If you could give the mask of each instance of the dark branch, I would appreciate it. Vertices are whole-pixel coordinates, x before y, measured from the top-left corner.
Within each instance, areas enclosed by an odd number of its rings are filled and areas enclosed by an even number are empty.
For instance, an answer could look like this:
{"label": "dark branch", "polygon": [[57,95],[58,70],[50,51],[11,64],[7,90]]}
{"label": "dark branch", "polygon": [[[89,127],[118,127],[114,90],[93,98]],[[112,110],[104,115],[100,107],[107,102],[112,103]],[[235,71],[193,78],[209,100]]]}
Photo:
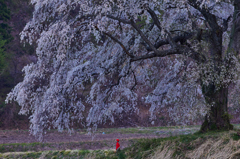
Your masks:
{"label": "dark branch", "polygon": [[162,29],[158,18],[154,11],[149,8],[147,9],[149,10],[147,10],[149,14],[150,14],[153,20],[155,25],[159,28],[160,32],[161,32]]}
{"label": "dark branch", "polygon": [[150,46],[151,50],[153,50],[156,54],[158,51],[154,46],[147,38],[141,30],[134,22],[133,20],[129,21],[121,19],[120,18],[109,15],[107,15],[107,17],[112,19],[117,20],[120,22],[124,23],[125,24],[129,24],[139,33],[141,37],[144,41],[145,42]]}
{"label": "dark branch", "polygon": [[176,48],[177,49],[171,49],[160,51],[157,52],[159,53],[154,53],[141,56],[138,56],[131,59],[131,62],[136,61],[142,60],[144,59],[148,59],[156,57],[164,57],[170,55],[178,54],[182,54],[191,58],[200,63],[202,63],[206,61],[206,60],[205,56],[197,52],[192,49],[188,48],[190,47],[178,45]]}
{"label": "dark branch", "polygon": [[176,48],[177,46],[176,42],[173,40],[171,35],[168,31],[164,31],[168,34],[167,40],[168,38],[168,41],[172,48]]}
{"label": "dark branch", "polygon": [[208,37],[210,45],[211,48],[212,46],[213,51],[211,51],[211,56],[214,56],[214,59],[218,59],[220,61],[223,55],[222,54],[222,39],[223,29],[222,27],[218,25],[217,18],[215,15],[209,12],[208,8],[202,7],[200,5],[201,3],[197,0],[188,0],[189,5],[193,6],[196,9],[201,12],[201,13],[206,20],[207,24],[209,25],[210,29],[208,32],[210,36]]}
{"label": "dark branch", "polygon": [[223,32],[227,31],[228,27],[228,22],[231,20],[232,16],[230,16],[226,19],[223,19]]}
{"label": "dark branch", "polygon": [[[184,33],[184,34],[172,37],[172,41],[176,42],[175,43],[179,42],[183,43],[187,41],[189,39],[193,37],[196,33],[192,32],[188,33]],[[154,47],[158,49],[160,47],[164,45],[170,44],[169,43],[168,39],[162,39],[164,40],[157,41],[154,45]],[[154,51],[148,46],[146,46],[146,49],[149,51]]]}
{"label": "dark branch", "polygon": [[131,62],[136,61],[142,60],[144,59],[148,59],[156,57],[163,57],[168,55],[177,54],[178,54],[176,49],[170,49],[168,50],[158,51],[158,53],[154,53],[140,56],[135,57],[131,59]]}
{"label": "dark branch", "polygon": [[133,70],[132,72],[134,77],[134,82],[135,82],[131,89],[132,90],[136,87],[137,83],[137,79],[135,74]]}
{"label": "dark branch", "polygon": [[141,28],[140,30],[136,24],[135,24],[133,20],[131,20],[131,24],[134,29],[139,33],[141,37],[150,47],[156,54],[158,51],[154,46],[148,39],[141,30]]}
{"label": "dark branch", "polygon": [[215,15],[210,13],[209,11],[209,7],[208,9],[204,8],[204,6],[201,7],[201,2],[197,0],[188,0],[189,5],[190,5],[199,11],[200,11],[203,16],[206,20],[210,26],[212,30],[217,30],[219,29],[219,25],[218,25],[216,16]]}
{"label": "dark branch", "polygon": [[[128,52],[128,51],[124,45],[116,38],[114,37],[110,34],[106,32],[102,31],[101,32],[111,38],[111,39],[119,44],[127,55],[128,55],[132,58],[134,58],[134,56]],[[95,25],[96,30],[100,31],[98,27],[96,26]]]}
{"label": "dark branch", "polygon": [[107,17],[112,19],[117,20],[120,22],[124,23],[125,24],[131,24],[131,22],[123,19],[120,19],[120,18],[109,15],[107,15]]}
{"label": "dark branch", "polygon": [[152,30],[154,26],[154,23],[151,23],[147,31],[148,32]]}
{"label": "dark branch", "polygon": [[[169,35],[168,39],[164,40],[162,40],[153,45],[144,34],[134,21],[132,20],[129,21],[125,20],[109,15],[107,15],[107,17],[118,21],[126,24],[130,24],[139,34],[145,43],[148,45],[147,48],[148,51],[153,51],[154,53],[144,55],[135,57],[129,53],[123,45],[121,45],[121,42],[120,42],[109,34],[104,33],[112,39],[117,42],[124,48],[125,48],[124,50],[130,57],[131,55],[131,62],[136,61],[153,58],[156,57],[162,57],[175,54],[182,54],[190,57],[198,62],[203,62],[207,59],[204,56],[198,53],[186,46],[178,45],[177,44],[178,41],[182,41],[180,42],[183,43],[188,39],[192,38],[197,33],[184,33],[183,35],[174,37],[173,38]],[[160,46],[167,44],[168,44],[171,43],[173,47],[172,49],[164,50],[163,51],[157,50]],[[161,30],[160,22],[157,20],[159,19],[154,19],[158,21],[154,22]],[[150,15],[155,18],[157,18],[157,16],[153,14],[154,13],[149,10],[149,13],[153,15]]]}

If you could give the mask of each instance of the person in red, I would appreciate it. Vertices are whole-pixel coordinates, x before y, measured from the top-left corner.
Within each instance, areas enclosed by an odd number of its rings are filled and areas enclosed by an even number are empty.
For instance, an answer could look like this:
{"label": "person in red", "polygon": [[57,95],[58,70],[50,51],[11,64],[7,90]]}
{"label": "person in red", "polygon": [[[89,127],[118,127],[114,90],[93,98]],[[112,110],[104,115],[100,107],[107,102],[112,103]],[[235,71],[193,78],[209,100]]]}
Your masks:
{"label": "person in red", "polygon": [[116,152],[121,150],[120,149],[119,139],[116,139],[117,143],[116,144]]}

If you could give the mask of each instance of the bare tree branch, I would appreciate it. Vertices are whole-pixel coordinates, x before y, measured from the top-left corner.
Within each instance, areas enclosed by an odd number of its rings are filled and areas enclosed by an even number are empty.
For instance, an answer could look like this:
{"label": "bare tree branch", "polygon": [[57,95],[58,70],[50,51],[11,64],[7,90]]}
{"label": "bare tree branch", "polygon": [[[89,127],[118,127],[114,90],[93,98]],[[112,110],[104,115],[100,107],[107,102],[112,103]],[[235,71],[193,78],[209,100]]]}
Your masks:
{"label": "bare tree branch", "polygon": [[[196,33],[192,32],[188,33],[184,33],[184,34],[172,37],[172,41],[176,42],[175,43],[179,42],[183,43],[194,36]],[[154,45],[154,47],[158,49],[160,47],[164,45],[170,44],[169,43],[168,39],[162,39],[164,40],[157,41]],[[149,51],[154,51],[148,46],[146,46],[146,49]]]}
{"label": "bare tree branch", "polygon": [[167,40],[168,38],[168,41],[171,46],[171,47],[175,49],[177,46],[176,42],[173,40],[171,35],[166,29],[165,31],[168,35]]}
{"label": "bare tree branch", "polygon": [[170,49],[168,50],[158,51],[158,53],[155,53],[155,52],[151,54],[144,55],[135,57],[131,59],[131,62],[136,61],[142,60],[144,59],[148,59],[156,57],[163,57],[168,55],[177,54],[178,54],[176,49]]}
{"label": "bare tree branch", "polygon": [[107,17],[112,19],[117,20],[120,22],[124,23],[125,24],[131,24],[131,22],[123,19],[120,19],[120,18],[109,15],[107,15]]}
{"label": "bare tree branch", "polygon": [[143,40],[150,46],[151,50],[153,50],[156,54],[158,51],[154,46],[147,38],[141,30],[134,22],[133,20],[128,21],[126,20],[120,19],[120,18],[109,15],[107,15],[107,17],[112,19],[117,20],[121,22],[126,24],[130,24],[140,35]]}
{"label": "bare tree branch", "polygon": [[132,71],[134,78],[134,82],[135,82],[131,89],[132,91],[137,85],[137,79],[135,74],[133,70]]}
{"label": "bare tree branch", "polygon": [[[170,34],[168,38],[169,39],[162,40],[153,45],[144,34],[141,30],[136,24],[133,20],[129,21],[124,20],[116,17],[110,16],[108,16],[109,18],[120,21],[121,22],[127,24],[131,24],[134,29],[139,33],[141,37],[148,46],[146,46],[148,51],[153,51],[154,53],[144,55],[135,57],[132,54],[131,58],[131,62],[145,59],[149,59],[155,57],[162,57],[175,54],[182,54],[190,57],[195,60],[199,62],[203,62],[207,59],[204,56],[198,53],[186,46],[177,45],[176,42],[181,41],[185,41],[188,39],[193,37],[196,33],[184,33],[183,35],[174,37],[172,38]],[[161,46],[167,44],[171,44],[173,48],[171,49],[161,51],[156,49],[160,47]],[[117,42],[118,41],[117,39],[113,37],[109,34],[108,36]],[[118,42],[121,45],[122,47],[121,42]],[[123,50],[127,53],[125,50],[125,49]]]}
{"label": "bare tree branch", "polygon": [[119,44],[122,48],[126,54],[132,58],[134,58],[134,56],[130,53],[129,52],[125,46],[116,38],[114,37],[110,34],[106,32],[102,31],[101,32],[97,26],[95,26],[96,30],[97,30],[111,38],[111,39]]}
{"label": "bare tree branch", "polygon": [[201,12],[201,13],[208,23],[212,30],[216,30],[219,29],[219,25],[218,25],[216,16],[215,15],[210,13],[209,10],[203,7],[201,7],[201,2],[197,0],[188,0],[189,5],[190,5],[196,9]]}
{"label": "bare tree branch", "polygon": [[148,59],[156,57],[164,57],[170,55],[178,54],[182,54],[191,58],[200,63],[202,63],[206,61],[206,60],[205,56],[197,52],[192,49],[188,48],[190,47],[178,45],[176,48],[177,49],[171,49],[160,51],[159,51],[156,53],[149,54],[135,57],[131,59],[131,62],[136,61],[142,60],[144,59]]}
{"label": "bare tree branch", "polygon": [[232,16],[230,16],[226,19],[223,19],[223,32],[227,31],[228,27],[228,22],[231,20]]}
{"label": "bare tree branch", "polygon": [[159,28],[160,32],[161,32],[162,29],[158,18],[154,11],[149,8],[147,10],[148,12],[151,16],[153,20],[155,25]]}
{"label": "bare tree branch", "polygon": [[154,46],[148,39],[141,30],[142,29],[138,28],[138,26],[133,22],[135,21],[131,20],[131,24],[135,30],[139,33],[141,37],[150,47],[156,54],[158,51]]}

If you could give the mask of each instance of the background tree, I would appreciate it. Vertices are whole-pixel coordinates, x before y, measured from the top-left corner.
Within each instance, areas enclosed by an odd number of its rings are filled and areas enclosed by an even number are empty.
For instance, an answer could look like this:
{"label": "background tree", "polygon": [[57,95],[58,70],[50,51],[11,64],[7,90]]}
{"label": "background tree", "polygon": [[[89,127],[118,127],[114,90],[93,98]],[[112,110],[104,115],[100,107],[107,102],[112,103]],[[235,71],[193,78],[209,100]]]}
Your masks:
{"label": "background tree", "polygon": [[5,0],[0,0],[0,19],[2,22],[0,24],[0,76],[3,73],[6,68],[7,62],[6,64],[6,60],[5,45],[8,43],[12,40],[12,38],[10,34],[10,28],[7,23],[3,23],[7,21],[10,19],[10,11],[7,7],[7,6],[4,1]]}
{"label": "background tree", "polygon": [[238,62],[232,51],[227,51],[229,40],[231,18],[234,6],[229,2],[215,1],[179,0],[178,1],[156,0],[141,1],[137,0],[114,1],[104,0],[98,1],[92,0],[88,1],[82,0],[47,0],[41,1],[31,0],[35,8],[32,20],[26,25],[21,35],[21,39],[31,44],[36,40],[38,45],[36,52],[38,58],[37,62],[24,67],[24,80],[16,86],[8,96],[6,101],[16,100],[21,107],[20,113],[25,114],[32,112],[30,119],[31,125],[31,133],[41,138],[43,130],[53,127],[61,130],[65,128],[69,129],[73,121],[83,121],[87,112],[86,125],[95,128],[100,124],[110,121],[114,123],[114,114],[121,118],[123,113],[137,112],[139,100],[150,104],[151,119],[156,121],[156,114],[165,107],[174,120],[182,124],[186,124],[196,119],[198,115],[206,116],[201,130],[223,129],[227,130],[232,129],[229,119],[227,108],[228,92],[228,85],[237,78],[235,76],[238,69]]}
{"label": "background tree", "polygon": [[16,84],[23,80],[22,68],[29,63],[36,61],[34,46],[27,45],[24,48],[23,45],[20,41],[19,33],[21,32],[26,24],[30,20],[33,10],[33,6],[29,5],[29,0],[0,0],[0,41],[1,45],[0,62],[0,129],[13,129],[20,128],[25,129],[29,127],[28,124],[28,117],[24,115],[18,115],[20,108],[16,102],[5,104],[5,100],[7,95]]}

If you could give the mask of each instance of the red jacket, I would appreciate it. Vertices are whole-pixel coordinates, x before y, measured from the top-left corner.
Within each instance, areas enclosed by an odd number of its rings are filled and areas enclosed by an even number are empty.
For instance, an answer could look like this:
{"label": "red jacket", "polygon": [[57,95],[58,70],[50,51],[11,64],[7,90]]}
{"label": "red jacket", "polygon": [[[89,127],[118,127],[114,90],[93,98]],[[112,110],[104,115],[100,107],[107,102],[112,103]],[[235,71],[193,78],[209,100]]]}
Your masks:
{"label": "red jacket", "polygon": [[116,146],[116,150],[118,150],[120,148],[119,139],[115,140],[117,141]]}

